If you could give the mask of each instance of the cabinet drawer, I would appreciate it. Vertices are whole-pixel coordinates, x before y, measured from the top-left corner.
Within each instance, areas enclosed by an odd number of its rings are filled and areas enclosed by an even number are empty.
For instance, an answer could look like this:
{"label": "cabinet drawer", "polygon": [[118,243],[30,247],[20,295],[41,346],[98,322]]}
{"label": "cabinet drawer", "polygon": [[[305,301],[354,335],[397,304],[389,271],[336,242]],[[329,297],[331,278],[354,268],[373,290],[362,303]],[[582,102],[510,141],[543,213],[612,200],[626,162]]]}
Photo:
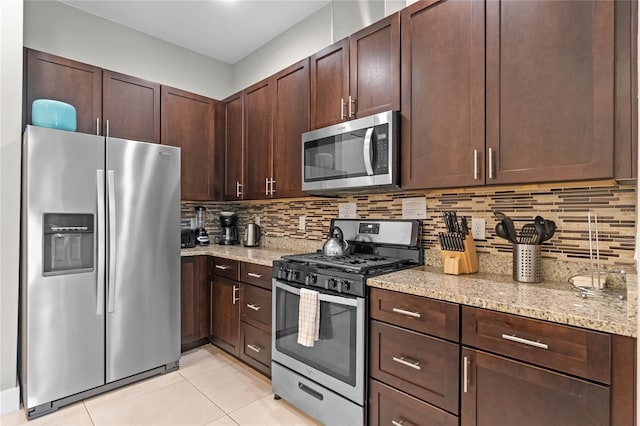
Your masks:
{"label": "cabinet drawer", "polygon": [[270,374],[271,356],[271,334],[258,329],[246,323],[241,323],[241,339],[240,358],[249,364],[266,374]]}
{"label": "cabinet drawer", "polygon": [[465,306],[462,310],[462,340],[463,344],[512,357],[517,359],[607,384],[611,384],[611,338],[608,334],[501,313]]}
{"label": "cabinet drawer", "polygon": [[240,264],[240,281],[259,286],[270,290],[272,287],[272,267],[242,262]]}
{"label": "cabinet drawer", "polygon": [[241,283],[241,293],[240,297],[241,305],[241,319],[246,322],[266,332],[271,332],[271,315],[272,295],[271,291],[251,285]]}
{"label": "cabinet drawer", "polygon": [[239,266],[239,261],[233,260],[217,257],[210,258],[210,267],[211,273],[215,275],[220,276],[234,280],[238,280]]}
{"label": "cabinet drawer", "polygon": [[369,414],[369,422],[370,426],[403,424],[412,425],[447,426],[458,426],[458,417],[453,415],[377,381],[371,379],[370,383]]}
{"label": "cabinet drawer", "polygon": [[459,372],[458,365],[460,349],[459,345],[439,339],[379,322],[374,320],[371,324],[370,347],[370,376],[420,399],[453,413],[458,413],[458,406]]}
{"label": "cabinet drawer", "polygon": [[432,335],[454,341],[459,341],[459,305],[407,294],[374,288],[370,289],[370,314],[371,318],[396,325],[423,333]]}

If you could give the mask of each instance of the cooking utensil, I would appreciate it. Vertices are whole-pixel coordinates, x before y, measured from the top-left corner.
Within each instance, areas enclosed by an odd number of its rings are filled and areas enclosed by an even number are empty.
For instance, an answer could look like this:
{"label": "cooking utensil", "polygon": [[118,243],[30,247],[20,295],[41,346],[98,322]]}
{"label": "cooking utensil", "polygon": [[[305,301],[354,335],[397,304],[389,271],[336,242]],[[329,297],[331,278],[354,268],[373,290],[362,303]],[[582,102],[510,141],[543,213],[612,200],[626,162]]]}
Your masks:
{"label": "cooking utensil", "polygon": [[501,221],[506,217],[508,217],[502,212],[498,211],[494,211],[493,213],[495,218],[500,221]]}
{"label": "cooking utensil", "polygon": [[534,244],[540,244],[542,243],[547,231],[545,219],[540,216],[536,216],[534,220],[536,232],[537,232],[538,236]]}
{"label": "cooking utensil", "polygon": [[555,222],[551,220],[547,220],[546,223],[546,229],[544,239],[543,237],[542,242],[549,240],[554,234],[556,230],[556,226]]}
{"label": "cooking utensil", "polygon": [[498,222],[496,225],[495,229],[496,235],[504,239],[509,240],[509,238],[506,233],[503,226],[502,222]]}
{"label": "cooking utensil", "polygon": [[329,233],[328,239],[323,246],[323,254],[330,256],[340,256],[345,255],[349,246],[347,241],[344,240],[343,232],[340,227],[334,226]]}
{"label": "cooking utensil", "polygon": [[514,224],[512,219],[508,217],[505,217],[502,221],[504,232],[510,242],[517,244],[517,235]]}
{"label": "cooking utensil", "polygon": [[536,225],[532,223],[527,223],[522,227],[519,238],[519,244],[536,244],[539,238],[539,234],[537,230]]}

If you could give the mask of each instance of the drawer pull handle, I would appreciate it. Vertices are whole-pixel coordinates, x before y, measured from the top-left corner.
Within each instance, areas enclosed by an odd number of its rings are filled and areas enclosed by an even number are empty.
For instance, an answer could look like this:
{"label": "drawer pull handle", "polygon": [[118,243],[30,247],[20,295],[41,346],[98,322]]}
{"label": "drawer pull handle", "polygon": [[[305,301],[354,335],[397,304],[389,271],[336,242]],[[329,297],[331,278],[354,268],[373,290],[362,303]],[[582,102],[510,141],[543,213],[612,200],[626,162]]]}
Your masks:
{"label": "drawer pull handle", "polygon": [[258,311],[262,308],[258,305],[252,304],[246,304],[247,307],[255,311]]}
{"label": "drawer pull handle", "polygon": [[248,276],[256,278],[262,278],[262,274],[258,274],[250,272],[246,274],[248,275]]}
{"label": "drawer pull handle", "polygon": [[229,269],[230,267],[226,265],[215,265],[215,267],[216,269],[225,270]]}
{"label": "drawer pull handle", "polygon": [[247,347],[257,353],[259,353],[261,351],[260,347],[254,345],[248,344],[247,343]]}
{"label": "drawer pull handle", "polygon": [[548,349],[548,345],[543,343],[526,339],[518,337],[514,335],[512,335],[502,334],[501,336],[503,339],[515,342],[524,344],[543,349]]}
{"label": "drawer pull handle", "polygon": [[398,421],[394,420],[391,421],[391,422],[393,426],[405,426],[405,419],[402,419]]}
{"label": "drawer pull handle", "polygon": [[416,318],[421,318],[421,314],[417,312],[413,312],[405,310],[398,308],[393,308],[392,310],[393,312]]}
{"label": "drawer pull handle", "polygon": [[422,370],[418,361],[412,361],[408,360],[403,356],[399,358],[394,356],[392,359],[396,362],[406,366],[417,370]]}

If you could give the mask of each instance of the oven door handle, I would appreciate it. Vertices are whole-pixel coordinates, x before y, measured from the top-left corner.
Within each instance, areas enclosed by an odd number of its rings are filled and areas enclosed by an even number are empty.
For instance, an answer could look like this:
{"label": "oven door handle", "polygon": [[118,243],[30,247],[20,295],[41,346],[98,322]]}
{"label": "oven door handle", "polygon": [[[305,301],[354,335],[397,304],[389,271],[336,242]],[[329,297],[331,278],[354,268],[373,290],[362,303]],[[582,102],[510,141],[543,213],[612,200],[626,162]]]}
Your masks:
{"label": "oven door handle", "polygon": [[[342,297],[324,293],[319,290],[319,300],[324,302],[333,303],[350,306],[358,307],[358,300],[355,298],[343,296]],[[273,281],[275,287],[283,289],[285,291],[298,295],[300,294],[300,289],[283,283],[275,279]]]}

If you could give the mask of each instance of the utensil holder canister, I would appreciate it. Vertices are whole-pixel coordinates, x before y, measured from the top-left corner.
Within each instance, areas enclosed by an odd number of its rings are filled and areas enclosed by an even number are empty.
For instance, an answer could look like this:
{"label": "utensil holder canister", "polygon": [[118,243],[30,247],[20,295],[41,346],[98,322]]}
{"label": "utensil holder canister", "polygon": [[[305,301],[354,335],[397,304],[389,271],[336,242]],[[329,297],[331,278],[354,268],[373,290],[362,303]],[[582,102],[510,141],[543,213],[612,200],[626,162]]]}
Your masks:
{"label": "utensil holder canister", "polygon": [[513,279],[520,282],[536,283],[542,281],[541,266],[541,245],[531,244],[513,244]]}

